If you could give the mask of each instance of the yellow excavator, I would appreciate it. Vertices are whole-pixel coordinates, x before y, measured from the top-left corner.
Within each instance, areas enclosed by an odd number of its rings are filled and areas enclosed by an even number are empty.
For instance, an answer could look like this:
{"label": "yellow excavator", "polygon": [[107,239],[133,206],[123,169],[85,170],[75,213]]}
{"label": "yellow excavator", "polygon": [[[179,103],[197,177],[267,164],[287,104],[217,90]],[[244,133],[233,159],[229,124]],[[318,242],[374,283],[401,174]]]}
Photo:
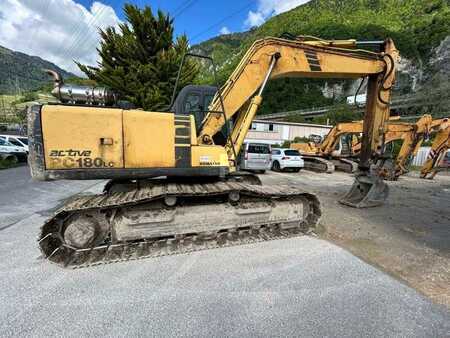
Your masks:
{"label": "yellow excavator", "polygon": [[387,180],[397,180],[402,175],[409,171],[408,167],[411,159],[416,155],[423,142],[433,133],[436,133],[439,128],[446,125],[448,120],[447,118],[433,120],[431,115],[425,114],[415,123],[411,123],[399,122],[389,123],[387,132],[385,135],[385,144],[388,145],[396,141],[401,141],[402,143],[398,154],[393,161],[389,160],[385,161],[380,167],[380,176],[384,177]]}
{"label": "yellow excavator", "polygon": [[[450,120],[446,117],[437,127],[437,133],[431,147],[427,160],[423,165],[421,169],[420,177],[423,178],[433,179],[434,177],[442,168],[439,167],[442,162],[447,155],[447,153],[450,148]],[[448,169],[448,167],[444,169]]]}
{"label": "yellow excavator", "polygon": [[[305,160],[305,168],[319,172],[332,173],[335,169],[347,172],[354,172],[357,165],[358,164],[351,159],[357,157],[361,148],[361,143],[358,135],[362,134],[363,126],[363,121],[353,121],[355,122],[340,123],[332,128],[321,144],[307,143],[292,143],[291,148],[299,150],[302,154]],[[386,124],[382,147],[388,147],[397,141],[401,141],[402,144],[398,154],[394,159],[386,158],[379,162],[379,172],[380,176],[387,180],[397,180],[398,177],[408,172],[408,163],[411,158],[416,155],[423,141],[432,133],[436,132],[439,127],[448,122],[447,118],[434,120],[430,114],[423,115],[416,123],[400,122],[398,116],[392,116]],[[348,144],[340,139],[344,137],[348,139]],[[346,144],[348,151],[343,151],[344,144]]]}
{"label": "yellow excavator", "polygon": [[[336,124],[329,132],[320,145],[313,142],[303,143],[293,143],[289,146],[301,152],[305,162],[305,169],[323,173],[331,173],[337,170],[352,173],[357,170],[358,164],[355,160],[358,157],[361,150],[361,136],[363,132],[363,121],[344,122]],[[399,120],[399,117],[393,116],[387,120],[385,134],[381,142],[387,143],[386,139],[386,135],[393,137],[400,138],[404,133],[399,133],[392,127],[391,122]]]}
{"label": "yellow excavator", "polygon": [[[290,147],[299,151],[302,155],[305,165],[304,169],[322,173],[331,173],[337,170],[353,173],[357,170],[358,164],[350,158],[358,154],[354,152],[355,145],[360,152],[360,143],[357,135],[362,134],[363,130],[363,121],[355,121],[353,122],[339,123],[333,127],[324,139],[319,145],[312,142],[304,143],[292,143]],[[342,140],[345,136],[345,141]]]}
{"label": "yellow excavator", "polygon": [[[56,74],[53,93],[62,103],[31,106],[28,113],[30,153],[29,160],[33,178],[39,180],[72,179],[109,179],[103,194],[78,197],[66,204],[43,225],[39,238],[40,249],[48,260],[66,267],[81,267],[109,262],[165,255],[293,236],[313,230],[320,216],[320,207],[316,196],[288,186],[263,186],[236,171],[236,159],[247,132],[262,101],[262,96],[268,80],[283,77],[336,78],[368,78],[368,98],[365,115],[359,169],[353,188],[340,202],[353,207],[368,207],[382,204],[387,197],[388,187],[370,168],[382,150],[378,147],[389,112],[389,105],[398,54],[392,40],[361,42],[354,40],[326,40],[286,35],[280,38],[266,38],[256,41],[249,49],[222,88],[218,88],[211,103],[207,105],[211,92],[209,87],[189,86],[181,90],[168,112],[151,112],[118,106],[116,95],[105,88],[87,88],[67,85]],[[200,123],[201,114],[191,112],[200,103],[205,107],[204,117]],[[366,46],[377,51],[359,49]]]}

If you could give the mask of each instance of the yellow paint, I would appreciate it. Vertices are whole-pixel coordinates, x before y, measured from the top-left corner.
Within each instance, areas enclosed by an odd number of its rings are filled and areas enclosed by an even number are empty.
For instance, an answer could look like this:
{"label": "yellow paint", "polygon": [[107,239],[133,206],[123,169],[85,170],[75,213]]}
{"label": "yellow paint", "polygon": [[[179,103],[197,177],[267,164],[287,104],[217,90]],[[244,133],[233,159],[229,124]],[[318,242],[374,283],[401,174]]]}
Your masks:
{"label": "yellow paint", "polygon": [[193,145],[197,145],[197,136],[195,123],[195,119],[193,115],[190,115],[191,129],[191,144]]}
{"label": "yellow paint", "polygon": [[174,114],[166,113],[149,112],[138,110],[128,110],[123,113],[124,134],[125,168],[152,168],[175,167],[175,154],[174,147],[175,137]]}
{"label": "yellow paint", "polygon": [[192,146],[191,151],[191,162],[193,167],[204,167],[227,166],[229,165],[228,161],[228,157],[224,147],[218,146],[211,146],[203,145],[201,146]]}
{"label": "yellow paint", "polygon": [[[42,109],[42,124],[44,139],[46,169],[73,169],[80,168],[89,169],[105,167],[110,168],[123,168],[122,150],[123,146],[122,133],[122,109],[115,109],[73,106],[49,105],[44,105]],[[113,140],[112,145],[101,145],[101,138],[108,138]]]}

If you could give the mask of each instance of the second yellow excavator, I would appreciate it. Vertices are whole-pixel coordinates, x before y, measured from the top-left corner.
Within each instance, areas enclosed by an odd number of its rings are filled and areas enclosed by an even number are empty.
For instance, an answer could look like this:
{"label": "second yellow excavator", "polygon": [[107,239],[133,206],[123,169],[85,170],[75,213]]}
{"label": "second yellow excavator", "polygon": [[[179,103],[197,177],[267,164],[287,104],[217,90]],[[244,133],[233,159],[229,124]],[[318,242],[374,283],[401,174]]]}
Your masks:
{"label": "second yellow excavator", "polygon": [[[450,120],[446,117],[437,127],[437,132],[433,141],[427,161],[423,165],[421,169],[420,178],[426,178],[433,179],[438,172],[444,168],[438,167],[444,160],[447,155],[450,148]],[[448,170],[450,168],[447,167],[444,169]],[[444,164],[447,166],[449,164]]]}
{"label": "second yellow excavator", "polygon": [[[356,207],[381,205],[387,197],[387,186],[370,168],[383,149],[378,148],[385,122],[389,117],[389,104],[398,53],[391,39],[384,41],[360,42],[353,40],[333,41],[286,36],[282,38],[267,38],[254,42],[222,88],[218,90],[208,108],[209,87],[189,86],[182,90],[168,112],[153,112],[121,108],[114,104],[115,95],[104,88],[81,88],[65,85],[60,77],[56,75],[54,93],[62,103],[33,106],[29,112],[30,165],[33,178],[40,180],[65,179],[111,179],[103,194],[79,197],[64,206],[43,225],[39,239],[40,248],[48,259],[63,266],[78,267],[115,261],[157,256],[292,236],[313,230],[320,216],[319,203],[315,195],[287,186],[265,186],[249,183],[245,175],[236,172],[236,159],[247,132],[262,101],[263,92],[269,79],[293,76],[315,78],[368,78],[368,99],[364,122],[362,148],[358,174],[352,190],[343,198],[342,203]],[[200,123],[200,116],[192,107],[202,105],[205,117]],[[377,52],[359,49],[367,45],[379,48]]]}
{"label": "second yellow excavator", "polygon": [[[292,143],[291,148],[299,150],[302,154],[305,160],[305,168],[315,171],[330,173],[334,171],[335,169],[348,172],[354,172],[357,164],[354,160],[359,154],[361,147],[360,136],[363,130],[363,121],[354,121],[356,122],[339,123],[334,127],[330,131],[321,144],[307,143]],[[425,138],[434,133],[439,129],[445,130],[449,118],[445,118],[433,120],[431,115],[425,114],[417,122],[413,123],[399,121],[399,117],[393,116],[385,123],[385,131],[381,146],[386,147],[392,146],[394,142],[401,140],[402,144],[398,153],[394,158],[388,158],[388,156],[378,162],[379,175],[387,180],[397,180],[398,177],[408,172],[408,164],[411,158],[416,155]],[[438,136],[438,144],[443,143]],[[343,142],[342,138],[347,138]],[[347,148],[347,152],[342,150]]]}
{"label": "second yellow excavator", "polygon": [[396,180],[402,175],[408,172],[408,168],[411,160],[417,153],[422,144],[432,133],[436,133],[438,129],[447,125],[448,118],[436,119],[434,121],[431,115],[426,114],[419,119],[416,123],[397,122],[389,123],[384,142],[388,145],[396,141],[401,141],[402,144],[396,157],[392,160],[387,160],[380,164],[380,176],[381,176],[388,180]]}
{"label": "second yellow excavator", "polygon": [[[311,142],[307,143],[292,143],[290,147],[297,150],[301,153],[305,163],[305,169],[323,173],[331,173],[337,170],[353,173],[357,170],[358,164],[351,159],[358,155],[361,148],[358,136],[363,133],[363,121],[356,121],[354,122],[339,123],[333,127],[321,143],[317,144]],[[359,148],[356,153],[354,147],[359,145]]]}

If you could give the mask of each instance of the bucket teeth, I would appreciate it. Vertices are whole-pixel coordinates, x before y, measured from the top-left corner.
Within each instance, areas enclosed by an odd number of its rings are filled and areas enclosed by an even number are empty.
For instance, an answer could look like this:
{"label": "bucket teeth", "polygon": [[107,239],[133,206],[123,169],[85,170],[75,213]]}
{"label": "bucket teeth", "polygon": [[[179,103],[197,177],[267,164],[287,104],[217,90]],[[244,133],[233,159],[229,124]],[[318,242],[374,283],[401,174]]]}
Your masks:
{"label": "bucket teeth", "polygon": [[351,190],[338,202],[345,205],[357,208],[377,207],[383,204],[387,198],[389,191],[388,185],[379,176],[372,174],[357,174]]}

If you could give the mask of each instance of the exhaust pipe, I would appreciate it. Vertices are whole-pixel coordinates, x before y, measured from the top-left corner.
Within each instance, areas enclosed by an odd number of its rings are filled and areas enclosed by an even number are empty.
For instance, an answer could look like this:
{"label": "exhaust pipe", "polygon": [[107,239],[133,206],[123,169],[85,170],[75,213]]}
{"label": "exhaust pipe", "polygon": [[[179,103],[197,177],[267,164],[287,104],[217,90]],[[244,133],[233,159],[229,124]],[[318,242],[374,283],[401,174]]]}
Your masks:
{"label": "exhaust pipe", "polygon": [[113,106],[117,101],[118,95],[112,91],[104,87],[95,87],[65,84],[60,74],[53,70],[46,69],[45,72],[53,78],[54,83],[54,87],[51,93],[53,96],[63,103],[74,104],[96,105],[101,106]]}

